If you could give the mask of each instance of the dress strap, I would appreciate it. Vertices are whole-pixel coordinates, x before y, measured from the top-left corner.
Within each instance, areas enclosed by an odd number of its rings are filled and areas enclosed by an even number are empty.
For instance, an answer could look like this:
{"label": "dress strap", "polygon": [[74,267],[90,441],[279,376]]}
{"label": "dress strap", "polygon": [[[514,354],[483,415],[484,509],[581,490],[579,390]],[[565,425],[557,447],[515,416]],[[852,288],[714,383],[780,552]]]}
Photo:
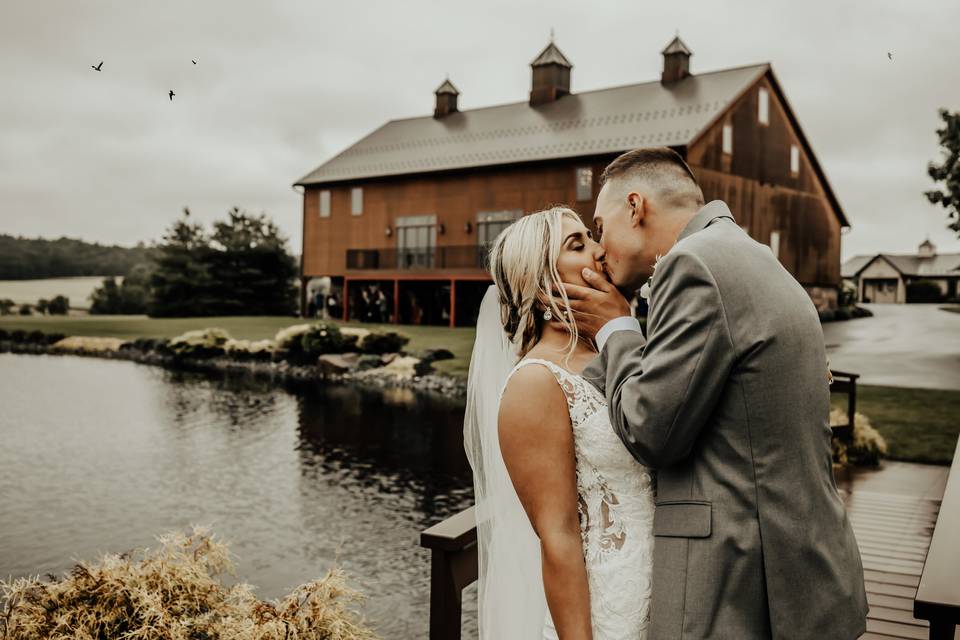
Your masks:
{"label": "dress strap", "polygon": [[522,367],[531,364],[540,364],[546,367],[552,372],[558,383],[567,401],[568,407],[572,412],[577,396],[577,376],[549,360],[538,358],[526,358],[519,361],[511,372],[511,375]]}

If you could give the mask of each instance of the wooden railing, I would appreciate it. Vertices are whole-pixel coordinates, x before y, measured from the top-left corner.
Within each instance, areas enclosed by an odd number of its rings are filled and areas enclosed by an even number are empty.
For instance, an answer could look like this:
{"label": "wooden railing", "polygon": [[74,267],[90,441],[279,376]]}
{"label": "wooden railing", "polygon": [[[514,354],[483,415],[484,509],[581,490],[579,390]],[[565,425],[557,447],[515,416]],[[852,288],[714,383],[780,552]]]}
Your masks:
{"label": "wooden railing", "polygon": [[421,532],[420,545],[432,550],[431,567],[430,617],[429,640],[459,640],[461,636],[462,590],[478,579],[477,536],[474,506],[465,510]]}
{"label": "wooden railing", "polygon": [[394,248],[346,249],[346,266],[348,270],[379,270],[383,269],[420,270],[458,268],[484,269],[487,252],[486,245],[456,245],[398,249]]}
{"label": "wooden railing", "polygon": [[[432,550],[429,640],[457,640],[461,639],[462,611],[462,590],[478,578],[477,543],[475,508],[471,507],[421,532],[420,545]],[[836,436],[848,441],[852,439],[853,427],[856,404],[856,380],[860,375],[832,370],[834,381],[831,385],[831,393],[847,393],[848,424],[832,427]]]}
{"label": "wooden railing", "polygon": [[960,438],[957,445],[930,545],[927,552],[913,608],[914,618],[930,621],[929,640],[954,640],[956,625],[960,623]]}

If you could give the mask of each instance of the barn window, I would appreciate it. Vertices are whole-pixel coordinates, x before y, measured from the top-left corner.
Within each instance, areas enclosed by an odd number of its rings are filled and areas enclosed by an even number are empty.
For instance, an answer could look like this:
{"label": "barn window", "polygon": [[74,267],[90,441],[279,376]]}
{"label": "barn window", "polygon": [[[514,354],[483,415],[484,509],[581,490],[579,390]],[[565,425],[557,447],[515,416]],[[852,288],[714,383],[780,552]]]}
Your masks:
{"label": "barn window", "polygon": [[758,118],[760,123],[765,125],[769,124],[769,94],[765,88],[760,88],[759,92],[758,109]]}
{"label": "barn window", "polygon": [[733,147],[733,130],[732,125],[728,124],[723,126],[722,133],[722,150],[724,154],[732,155]]}
{"label": "barn window", "polygon": [[799,149],[797,145],[791,145],[790,154],[790,168],[791,174],[796,175],[799,173],[800,164]]}
{"label": "barn window", "polygon": [[504,210],[500,211],[493,211],[479,212],[477,215],[477,236],[478,244],[487,249],[491,246],[498,235],[515,221],[524,214],[522,210]]}
{"label": "barn window", "polygon": [[319,193],[319,216],[325,218],[330,217],[331,211],[331,192],[328,190],[321,190]]}
{"label": "barn window", "polygon": [[775,230],[770,232],[770,247],[773,254],[775,258],[779,258],[780,232]]}
{"label": "barn window", "polygon": [[587,201],[592,200],[593,196],[592,188],[593,178],[593,172],[591,168],[587,167],[583,167],[576,170],[576,197],[578,201]]}
{"label": "barn window", "polygon": [[351,211],[353,215],[362,215],[363,211],[363,189],[360,187],[354,187],[351,191]]}

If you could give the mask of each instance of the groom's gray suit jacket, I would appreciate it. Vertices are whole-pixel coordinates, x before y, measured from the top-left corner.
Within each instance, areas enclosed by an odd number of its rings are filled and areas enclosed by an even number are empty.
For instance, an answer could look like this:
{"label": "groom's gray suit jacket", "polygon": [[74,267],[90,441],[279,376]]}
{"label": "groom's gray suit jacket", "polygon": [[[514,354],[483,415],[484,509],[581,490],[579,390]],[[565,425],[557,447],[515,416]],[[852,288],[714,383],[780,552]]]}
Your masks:
{"label": "groom's gray suit jacket", "polygon": [[681,232],[677,244],[658,262],[652,279],[647,334],[616,330],[584,373],[607,397],[613,426],[638,462],[658,470],[650,640],[724,638],[854,639],[864,632],[867,607],[860,554],[832,473],[829,418],[830,402],[824,339],[817,311],[807,293],[765,245],[752,240],[737,224],[722,200],[706,204]]}

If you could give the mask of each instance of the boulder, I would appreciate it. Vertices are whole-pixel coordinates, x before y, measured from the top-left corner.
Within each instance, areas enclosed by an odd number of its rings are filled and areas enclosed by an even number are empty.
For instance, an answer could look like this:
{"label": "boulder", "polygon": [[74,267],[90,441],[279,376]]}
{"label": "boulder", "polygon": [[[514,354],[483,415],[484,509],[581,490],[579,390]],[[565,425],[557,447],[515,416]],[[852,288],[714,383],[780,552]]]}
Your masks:
{"label": "boulder", "polygon": [[356,367],[360,358],[359,354],[355,353],[347,353],[345,354],[326,354],[319,356],[317,366],[323,374],[341,374],[348,373]]}
{"label": "boulder", "polygon": [[382,361],[380,356],[365,354],[360,356],[354,370],[357,371],[364,371],[380,367],[384,364]]}

